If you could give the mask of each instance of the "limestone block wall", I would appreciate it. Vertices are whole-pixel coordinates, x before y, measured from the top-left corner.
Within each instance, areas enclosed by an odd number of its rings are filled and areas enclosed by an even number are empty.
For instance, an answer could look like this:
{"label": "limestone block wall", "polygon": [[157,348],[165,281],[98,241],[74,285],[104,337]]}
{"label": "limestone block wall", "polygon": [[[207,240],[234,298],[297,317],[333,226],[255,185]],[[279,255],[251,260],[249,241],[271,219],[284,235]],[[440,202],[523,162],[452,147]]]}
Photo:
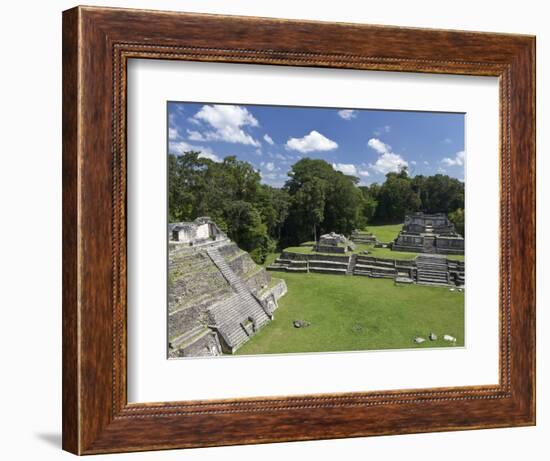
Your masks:
{"label": "limestone block wall", "polygon": [[349,256],[329,255],[306,254],[294,253],[285,251],[280,255],[279,259],[297,260],[301,261],[318,260],[331,261],[335,262],[348,263],[349,261]]}
{"label": "limestone block wall", "polygon": [[246,284],[248,288],[252,291],[258,291],[268,285],[271,280],[271,276],[264,270],[266,269],[262,269],[254,272],[254,274],[246,279]]}
{"label": "limestone block wall", "polygon": [[207,307],[223,297],[218,297],[217,299],[213,298],[209,300],[178,311],[170,315],[168,325],[168,336],[169,340],[177,337],[200,326],[206,326],[210,320],[207,311]]}
{"label": "limestone block wall", "polygon": [[218,247],[218,251],[224,258],[228,258],[232,257],[241,252],[240,248],[234,243],[232,242],[225,245]]}
{"label": "limestone block wall", "polygon": [[210,331],[192,343],[177,350],[171,353],[171,357],[193,357],[214,356],[221,355],[222,349],[218,336],[215,332]]}
{"label": "limestone block wall", "polygon": [[270,292],[278,299],[285,295],[287,292],[287,286],[285,281],[281,279],[279,279],[278,283],[271,288]]}
{"label": "limestone block wall", "polygon": [[243,253],[227,262],[229,266],[237,276],[242,277],[246,274],[252,270],[256,268],[256,264],[251,258],[248,253],[244,252]]}
{"label": "limestone block wall", "polygon": [[[283,280],[270,286],[271,276],[261,267],[255,264],[251,257],[231,241],[213,242],[198,247],[183,247],[179,245],[169,246],[168,318],[169,356],[176,357],[218,355],[223,351],[233,353],[235,343],[241,345],[243,338],[236,337],[240,332],[239,328],[234,331],[226,328],[226,322],[219,323],[213,318],[212,309],[218,309],[217,313],[228,318],[234,314],[239,316],[243,309],[250,311],[255,319],[259,319],[258,329],[271,319],[263,308],[262,301],[254,298],[254,293],[266,294],[265,302],[272,311],[277,305],[277,299],[286,292],[286,285]],[[209,248],[216,248],[215,259],[209,252]],[[234,346],[228,349],[228,343]]]}
{"label": "limestone block wall", "polygon": [[197,271],[199,272],[186,274],[178,277],[169,283],[169,311],[171,312],[187,305],[193,304],[197,298],[206,296],[218,290],[229,290],[230,288],[226,280],[220,272],[214,271]]}

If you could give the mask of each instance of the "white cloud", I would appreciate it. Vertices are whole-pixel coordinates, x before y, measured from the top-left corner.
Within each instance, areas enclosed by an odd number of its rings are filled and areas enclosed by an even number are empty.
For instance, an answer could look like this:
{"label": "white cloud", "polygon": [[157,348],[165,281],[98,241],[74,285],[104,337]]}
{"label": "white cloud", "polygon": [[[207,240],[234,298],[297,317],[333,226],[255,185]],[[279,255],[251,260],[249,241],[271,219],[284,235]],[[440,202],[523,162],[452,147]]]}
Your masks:
{"label": "white cloud", "polygon": [[383,154],[391,151],[391,147],[380,140],[376,138],[371,138],[368,142],[368,146],[375,150],[378,154]]}
{"label": "white cloud", "polygon": [[377,152],[379,156],[376,162],[370,165],[371,168],[380,173],[385,174],[392,172],[399,172],[404,167],[408,167],[408,162],[399,155],[392,152],[391,146],[376,138],[371,138],[368,142],[368,146]]}
{"label": "white cloud", "polygon": [[274,171],[275,170],[275,166],[273,162],[268,162],[265,166],[266,169],[270,172]]}
{"label": "white cloud", "polygon": [[357,112],[356,110],[344,109],[338,111],[338,115],[343,119],[346,120],[350,120],[357,117]]}
{"label": "white cloud", "polygon": [[174,155],[182,155],[186,152],[193,151],[200,152],[198,158],[206,158],[211,160],[215,162],[222,162],[221,158],[215,154],[213,152],[210,148],[206,147],[191,145],[184,141],[180,141],[176,142],[169,142],[169,152]]}
{"label": "white cloud", "polygon": [[452,139],[447,137],[448,138],[443,139],[442,143],[443,142],[445,144],[450,144],[452,143]]}
{"label": "white cloud", "polygon": [[274,145],[274,141],[273,140],[268,134],[264,134],[263,138],[265,141],[266,142],[270,145]]}
{"label": "white cloud", "polygon": [[259,172],[262,180],[263,182],[268,184],[274,187],[282,187],[288,178],[286,174],[268,173],[263,172]]}
{"label": "white cloud", "polygon": [[277,157],[277,159],[282,161],[286,161],[286,157],[283,155],[279,153],[278,152],[275,156],[276,159]]}
{"label": "white cloud", "polygon": [[463,151],[458,151],[453,159],[448,157],[442,159],[442,163],[446,164],[448,166],[463,166],[464,164],[465,156],[465,152]]}
{"label": "white cloud", "polygon": [[206,140],[202,134],[200,132],[188,129],[187,131],[188,137],[189,140],[194,141],[206,141]]}
{"label": "white cloud", "polygon": [[169,133],[169,140],[172,141],[179,139],[179,137],[180,137],[177,129],[173,127],[169,127],[168,131]]}
{"label": "white cloud", "polygon": [[275,173],[260,173],[263,180],[264,179],[268,179],[273,180],[277,179],[278,175]]}
{"label": "white cloud", "polygon": [[411,163],[409,164],[413,165],[417,165],[417,162],[413,160],[409,162]]}
{"label": "white cloud", "polygon": [[338,144],[324,136],[320,133],[314,130],[307,135],[301,138],[291,138],[287,141],[286,146],[289,149],[295,150],[304,153],[315,151],[329,151],[337,148]]}
{"label": "white cloud", "polygon": [[243,130],[244,127],[255,127],[260,126],[258,122],[248,110],[239,106],[231,105],[204,105],[192,118],[192,120],[204,122],[213,129],[199,134],[205,140],[223,141],[231,143],[237,143],[259,147],[260,143]]}
{"label": "white cloud", "polygon": [[370,176],[370,172],[369,174],[368,170],[358,170],[358,174],[361,176],[366,177]]}
{"label": "white cloud", "polygon": [[429,165],[429,162],[425,160],[424,162],[423,160],[424,165]]}
{"label": "white cloud", "polygon": [[193,146],[184,141],[181,141],[177,142],[170,142],[169,145],[169,152],[172,154],[177,155],[181,155],[186,152],[191,151],[200,150],[200,147],[196,146]]}
{"label": "white cloud", "polygon": [[352,164],[334,163],[332,165],[335,170],[343,173],[346,175],[357,176],[358,174],[356,166]]}
{"label": "white cloud", "polygon": [[383,174],[386,174],[390,172],[399,172],[403,168],[408,166],[408,164],[402,157],[397,154],[393,153],[387,153],[381,155],[372,167],[377,171]]}
{"label": "white cloud", "polygon": [[222,159],[215,154],[211,152],[201,152],[198,157],[199,158],[204,158],[209,159],[213,161],[218,163],[222,162]]}

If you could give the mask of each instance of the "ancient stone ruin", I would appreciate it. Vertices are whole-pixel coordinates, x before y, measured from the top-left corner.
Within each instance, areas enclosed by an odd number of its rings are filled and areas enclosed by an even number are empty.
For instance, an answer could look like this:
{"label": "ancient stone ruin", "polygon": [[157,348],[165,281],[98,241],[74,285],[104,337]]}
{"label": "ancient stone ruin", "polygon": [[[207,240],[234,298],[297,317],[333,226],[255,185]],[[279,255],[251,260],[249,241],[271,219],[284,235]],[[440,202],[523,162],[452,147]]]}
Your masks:
{"label": "ancient stone ruin", "polygon": [[202,217],[192,222],[169,223],[168,320],[169,357],[216,356],[225,353],[233,353],[274,318],[274,312],[278,306],[278,299],[285,294],[287,289],[284,280],[273,278],[261,267],[255,264],[249,255],[227,237],[210,218]]}
{"label": "ancient stone ruin", "polygon": [[377,243],[377,239],[376,236],[369,232],[356,229],[352,233],[351,237],[350,238],[354,243],[359,244],[366,244],[373,245]]}
{"label": "ancient stone ruin", "polygon": [[319,240],[314,246],[314,250],[321,253],[337,253],[344,254],[349,251],[353,251],[355,247],[354,243],[346,238],[345,236],[332,232],[331,233],[322,235]]}
{"label": "ancient stone ruin", "polygon": [[465,273],[464,262],[452,260],[443,255],[420,254],[413,260],[406,260],[379,258],[361,254],[343,255],[302,254],[284,251],[267,269],[270,271],[299,272],[327,273],[337,275],[343,275],[364,276],[374,278],[385,278],[392,279],[397,283],[415,283],[421,285],[459,287],[464,287],[465,279]]}
{"label": "ancient stone ruin", "polygon": [[403,228],[391,246],[394,251],[401,251],[438,254],[464,254],[464,238],[456,232],[454,225],[444,213],[430,214],[425,214],[421,212],[406,215]]}
{"label": "ancient stone ruin", "polygon": [[169,237],[171,241],[191,246],[195,246],[216,241],[221,241],[227,239],[227,237],[209,217],[199,217],[193,222],[185,222],[169,224]]}

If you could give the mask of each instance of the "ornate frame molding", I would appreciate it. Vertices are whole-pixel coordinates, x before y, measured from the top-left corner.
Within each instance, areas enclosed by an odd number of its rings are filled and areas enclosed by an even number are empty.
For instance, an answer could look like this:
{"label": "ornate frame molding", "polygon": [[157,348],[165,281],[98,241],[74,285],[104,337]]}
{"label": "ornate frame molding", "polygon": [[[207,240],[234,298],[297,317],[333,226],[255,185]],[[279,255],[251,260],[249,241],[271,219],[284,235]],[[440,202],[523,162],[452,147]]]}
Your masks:
{"label": "ornate frame molding", "polygon": [[[526,425],[534,424],[535,297],[534,182],[535,167],[534,120],[534,37],[416,29],[145,11],[79,7],[63,13],[63,233],[63,318],[63,447],[78,454],[233,444]],[[206,61],[496,76],[500,78],[500,199],[500,385],[402,391],[354,393],[285,397],[127,404],[126,393],[126,65],[129,58]],[[510,224],[519,218],[525,223],[520,230]]]}

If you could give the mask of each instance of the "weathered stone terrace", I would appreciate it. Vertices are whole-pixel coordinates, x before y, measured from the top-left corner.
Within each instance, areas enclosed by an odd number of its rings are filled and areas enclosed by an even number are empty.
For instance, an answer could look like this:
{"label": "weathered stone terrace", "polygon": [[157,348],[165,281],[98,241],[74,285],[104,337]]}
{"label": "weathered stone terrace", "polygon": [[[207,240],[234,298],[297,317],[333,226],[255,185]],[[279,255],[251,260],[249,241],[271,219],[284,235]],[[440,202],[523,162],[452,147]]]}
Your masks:
{"label": "weathered stone terrace", "polygon": [[[200,241],[186,238],[192,233],[187,226],[175,228],[184,233],[179,242],[169,242],[168,320],[169,357],[177,357],[219,355],[223,353],[233,353],[245,342],[272,319],[277,306],[277,300],[286,293],[286,285],[283,280],[273,278],[261,267],[256,265],[249,255],[224,236],[217,233],[216,238],[210,239],[201,237]],[[200,229],[216,230],[206,218],[202,218],[199,223]]]}
{"label": "weathered stone terrace", "polygon": [[376,236],[369,232],[357,230],[354,230],[350,238],[354,243],[365,244],[373,244],[377,243],[377,239]]}
{"label": "weathered stone terrace", "polygon": [[362,276],[374,278],[387,278],[409,283],[444,286],[464,286],[464,262],[451,260],[443,255],[419,255],[413,260],[387,259],[358,254],[354,254],[350,256],[341,256],[317,254],[307,254],[284,252],[267,269],[271,271],[300,272],[314,272],[334,274]]}
{"label": "weathered stone terrace", "polygon": [[430,214],[425,214],[420,212],[407,215],[401,231],[392,244],[393,251],[402,251],[435,254],[464,254],[464,238],[456,232],[454,225],[444,213]]}

